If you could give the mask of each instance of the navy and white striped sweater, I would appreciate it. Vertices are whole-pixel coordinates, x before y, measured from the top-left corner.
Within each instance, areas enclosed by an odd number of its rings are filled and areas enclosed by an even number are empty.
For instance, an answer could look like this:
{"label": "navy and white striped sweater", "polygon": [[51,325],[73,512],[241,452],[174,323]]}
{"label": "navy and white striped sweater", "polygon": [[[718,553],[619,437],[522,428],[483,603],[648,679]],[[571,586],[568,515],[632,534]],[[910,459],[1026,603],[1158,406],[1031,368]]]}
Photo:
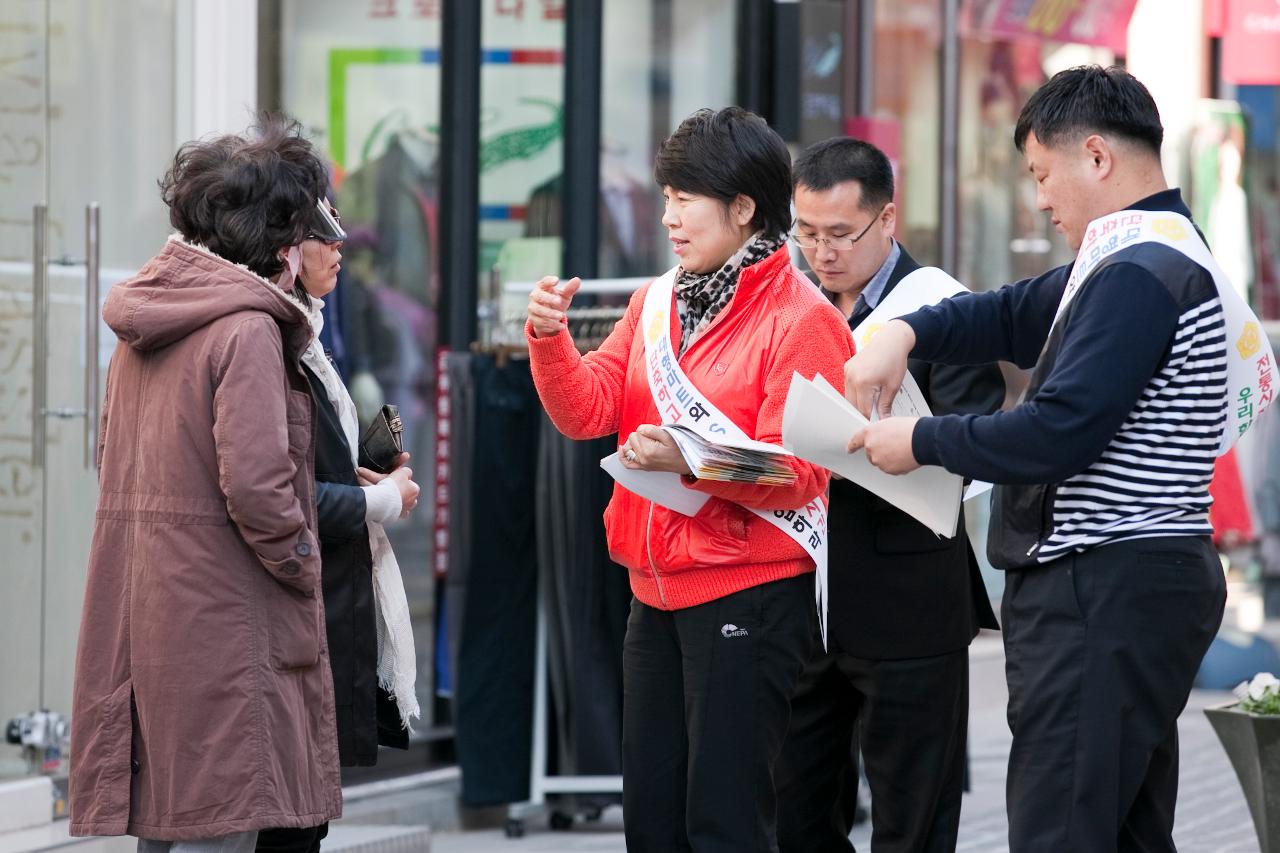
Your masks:
{"label": "navy and white striped sweater", "polygon": [[[955,365],[1004,359],[1035,370],[1024,402],[1013,410],[986,416],[947,416],[923,419],[914,431],[913,450],[918,461],[997,484],[987,551],[994,566],[1006,569],[1019,568],[1106,543],[1141,537],[1208,534],[1209,484],[1226,415],[1226,341],[1221,303],[1210,275],[1176,250],[1146,242],[1117,252],[1094,271],[1049,335],[1071,266],[991,292],[965,295],[906,317],[918,340],[911,356]],[[1177,190],[1167,190],[1131,206],[1143,210],[1167,210],[1190,215]]]}

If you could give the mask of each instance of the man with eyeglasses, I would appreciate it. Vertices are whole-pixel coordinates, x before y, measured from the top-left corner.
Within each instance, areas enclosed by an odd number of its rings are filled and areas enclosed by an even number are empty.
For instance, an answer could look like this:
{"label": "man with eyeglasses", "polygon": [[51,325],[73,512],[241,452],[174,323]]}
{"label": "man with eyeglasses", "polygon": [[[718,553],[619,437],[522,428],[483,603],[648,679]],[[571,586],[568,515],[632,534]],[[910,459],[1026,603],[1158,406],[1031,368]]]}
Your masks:
{"label": "man with eyeglasses", "polygon": [[[858,782],[855,749],[861,750],[874,804],[871,853],[954,851],[956,843],[964,777],[968,708],[968,646],[980,627],[998,627],[961,519],[955,538],[944,540],[904,513],[851,482],[832,479],[830,499],[829,648],[824,651],[818,639],[794,697],[791,722],[777,768],[779,845],[783,853],[849,851]],[[848,317],[851,331],[895,288],[914,286],[910,274],[921,267],[895,239],[894,173],[885,154],[871,144],[851,138],[832,138],[807,149],[794,165],[796,226],[792,237],[830,299]],[[908,366],[934,413],[991,413],[1001,406],[1005,392],[1002,374],[994,364],[950,368],[913,360]]]}

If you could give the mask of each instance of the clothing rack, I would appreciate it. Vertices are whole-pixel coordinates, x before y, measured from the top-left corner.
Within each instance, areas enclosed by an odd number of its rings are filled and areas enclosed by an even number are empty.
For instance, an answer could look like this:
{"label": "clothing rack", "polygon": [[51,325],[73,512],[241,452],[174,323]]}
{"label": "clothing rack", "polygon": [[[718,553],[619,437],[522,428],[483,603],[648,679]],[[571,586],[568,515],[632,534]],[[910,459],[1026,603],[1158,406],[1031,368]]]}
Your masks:
{"label": "clothing rack", "polygon": [[[547,581],[544,571],[539,571],[536,610],[533,717],[532,721],[529,800],[508,805],[505,833],[508,838],[523,837],[526,820],[547,810],[547,796],[563,794],[622,794],[622,779],[621,775],[558,775],[547,772],[549,714]],[[627,297],[651,279],[645,278],[584,280],[578,294],[610,297],[622,304],[572,308],[568,312],[569,329],[579,350],[586,351],[599,346],[625,312]],[[524,348],[523,328],[525,313],[512,310],[511,316],[503,316],[504,339],[511,340],[511,327],[519,328],[520,347]],[[553,830],[567,830],[573,826],[573,815],[553,809],[548,816]],[[503,289],[504,296],[528,296],[537,282],[508,282]]]}
{"label": "clothing rack", "polygon": [[[643,277],[631,278],[597,279],[583,280],[577,295],[595,297],[598,304],[570,308],[568,312],[569,331],[579,351],[584,353],[599,347],[626,311],[625,299],[651,279]],[[526,298],[536,285],[536,281],[512,281],[501,285],[502,298],[481,306],[482,342],[471,349],[477,352],[498,352],[502,358],[514,355],[524,346],[524,326],[527,314]]]}
{"label": "clothing rack", "polygon": [[[625,307],[593,307],[577,309],[571,308],[568,313],[568,327],[576,348],[583,354],[599,347],[625,313]],[[500,367],[510,358],[528,358],[528,349],[524,337],[525,314],[505,318],[502,326],[505,331],[490,342],[474,342],[470,348],[472,352],[494,354]]]}
{"label": "clothing rack", "polygon": [[[578,775],[555,775],[547,773],[548,747],[547,739],[548,713],[548,650],[545,578],[539,572],[536,624],[532,745],[530,765],[529,800],[509,805],[505,833],[508,838],[518,838],[524,836],[524,824],[527,819],[546,810],[547,795],[564,794],[622,794],[623,787],[622,776]],[[554,809],[548,817],[552,830],[568,830],[574,825],[572,815]]]}
{"label": "clothing rack", "polygon": [[612,331],[615,325],[625,315],[626,305],[614,307],[570,308],[567,317],[570,333],[578,349],[584,353],[598,348]]}
{"label": "clothing rack", "polygon": [[[651,281],[653,277],[632,277],[628,278],[596,279],[583,279],[578,294],[613,295],[629,296],[641,287]],[[511,295],[526,295],[532,291],[536,285],[537,281],[511,281],[503,284],[503,293]]]}

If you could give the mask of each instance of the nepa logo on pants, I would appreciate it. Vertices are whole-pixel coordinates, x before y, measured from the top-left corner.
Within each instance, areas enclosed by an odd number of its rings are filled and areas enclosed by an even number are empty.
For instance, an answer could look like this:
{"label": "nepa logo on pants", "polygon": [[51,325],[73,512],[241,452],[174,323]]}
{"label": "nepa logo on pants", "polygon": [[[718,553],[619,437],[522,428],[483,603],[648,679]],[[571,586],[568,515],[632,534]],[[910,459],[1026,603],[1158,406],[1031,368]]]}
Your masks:
{"label": "nepa logo on pants", "polygon": [[727,623],[721,627],[721,635],[726,638],[735,637],[743,637],[748,636],[748,632],[745,628],[741,628],[731,623]]}

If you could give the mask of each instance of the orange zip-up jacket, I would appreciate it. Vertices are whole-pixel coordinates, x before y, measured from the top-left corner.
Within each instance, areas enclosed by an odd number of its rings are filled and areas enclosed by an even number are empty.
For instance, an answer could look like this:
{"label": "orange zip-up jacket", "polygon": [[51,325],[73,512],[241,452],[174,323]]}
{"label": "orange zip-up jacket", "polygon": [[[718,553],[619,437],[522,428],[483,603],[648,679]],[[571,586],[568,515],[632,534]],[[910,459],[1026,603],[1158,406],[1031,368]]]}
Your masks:
{"label": "orange zip-up jacket", "polygon": [[[669,611],[694,606],[760,584],[812,572],[814,563],[789,536],[746,509],[795,509],[826,493],[829,474],[819,466],[791,459],[798,480],[791,486],[767,486],[699,480],[687,486],[713,496],[692,519],[650,502],[617,485],[604,517],[610,558],[629,569],[631,588],[640,602]],[[780,445],[784,404],[794,371],[809,379],[820,373],[835,387],[843,387],[843,364],[853,353],[852,337],[843,316],[791,264],[785,247],[741,272],[734,297],[678,360],[695,387],[751,438]],[[642,424],[661,424],[645,373],[644,345],[640,327],[642,306],[650,284],[634,294],[624,316],[598,350],[580,356],[567,332],[538,339],[526,325],[534,383],[551,420],[567,438],[586,439],[618,432],[620,444]],[[673,296],[671,335],[678,342],[680,330]]]}

